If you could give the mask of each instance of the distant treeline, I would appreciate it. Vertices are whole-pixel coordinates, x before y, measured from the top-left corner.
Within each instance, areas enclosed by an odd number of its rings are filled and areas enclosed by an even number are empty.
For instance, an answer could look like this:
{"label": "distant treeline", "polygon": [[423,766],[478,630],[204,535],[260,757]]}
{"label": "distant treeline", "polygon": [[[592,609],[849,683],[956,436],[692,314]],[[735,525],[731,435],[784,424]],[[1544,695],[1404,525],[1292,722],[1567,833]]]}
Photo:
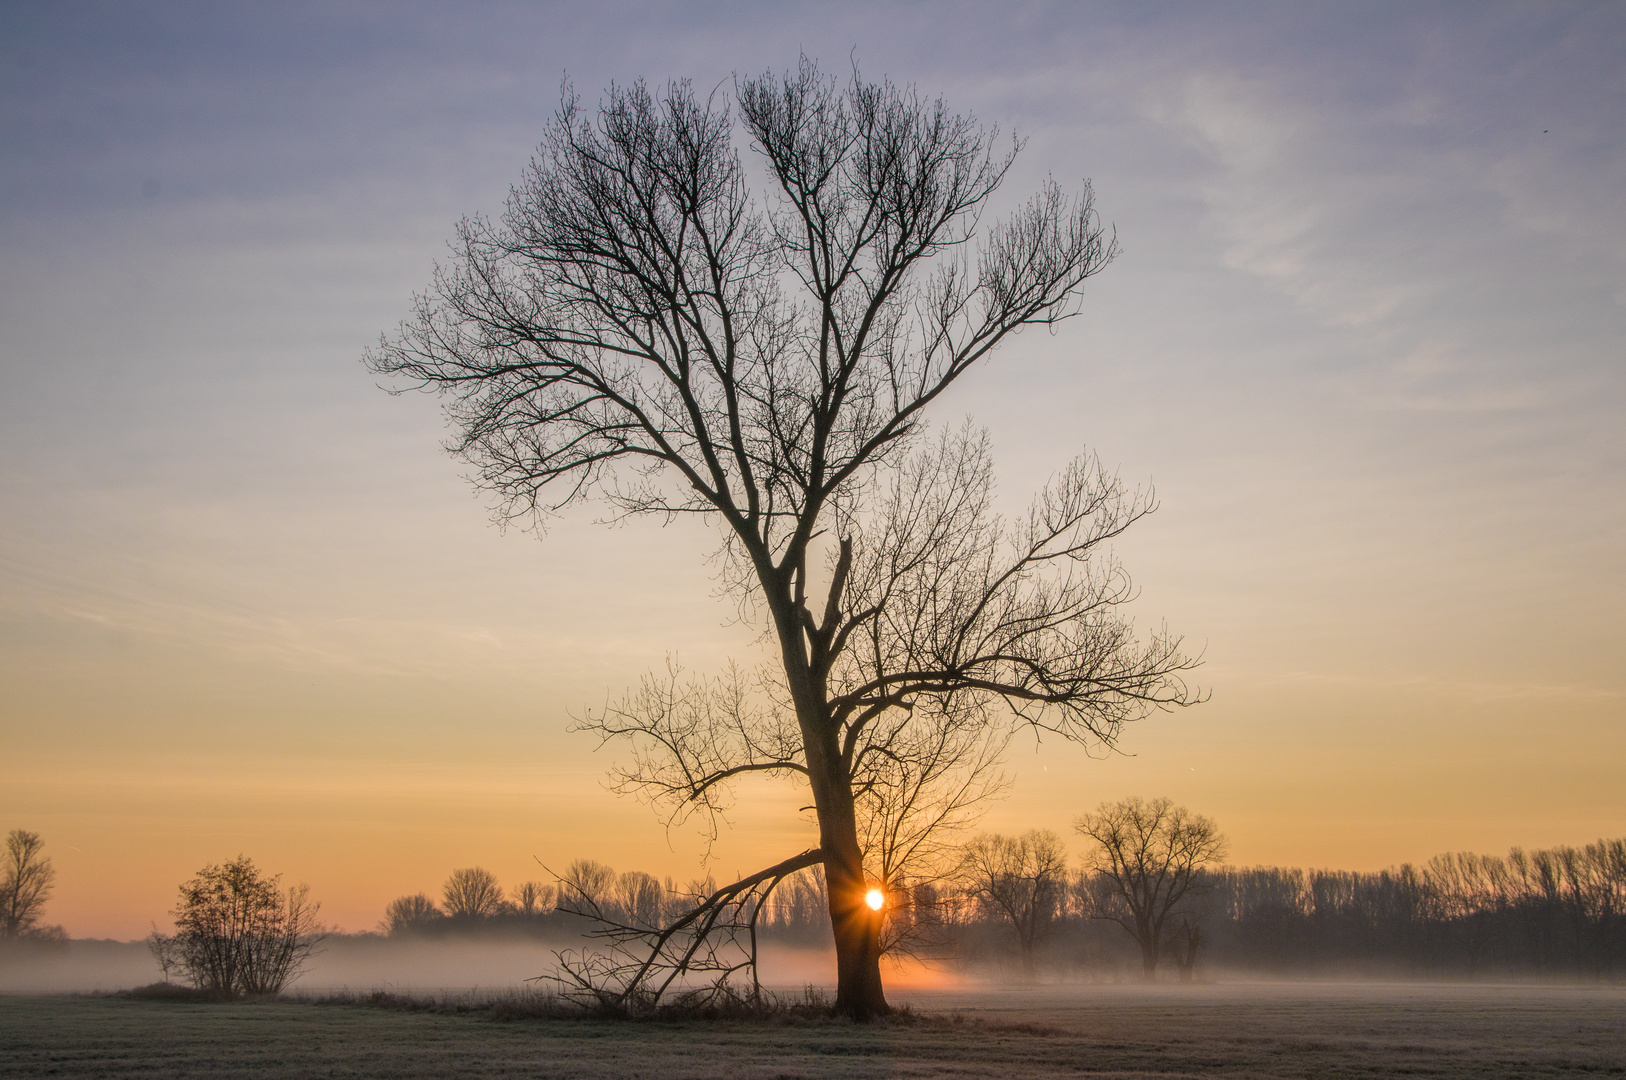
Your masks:
{"label": "distant treeline", "polygon": [[1212,874],[1209,961],[1217,965],[1272,971],[1364,967],[1380,972],[1431,975],[1525,974],[1592,976],[1626,974],[1626,840],[1618,839],[1528,852],[1515,848],[1504,858],[1463,853],[1437,856],[1421,867],[1407,865],[1373,874],[1272,868],[1223,869]]}
{"label": "distant treeline", "polygon": [[[713,878],[699,879],[680,885],[668,876],[663,880],[638,870],[619,872],[599,861],[582,859],[571,863],[558,882],[527,881],[505,891],[490,872],[478,867],[456,870],[445,881],[438,900],[422,893],[398,898],[388,906],[378,929],[391,936],[442,936],[470,932],[519,932],[542,936],[576,935],[592,929],[599,917],[627,925],[659,926],[687,910],[718,887]],[[817,941],[819,934],[829,935],[829,917],[822,872],[802,872],[783,882],[774,893],[758,924],[763,930]]]}
{"label": "distant treeline", "polygon": [[[1495,856],[1458,853],[1372,873],[1269,867],[1206,870],[1185,913],[1200,929],[1197,967],[1279,974],[1356,974],[1424,977],[1502,975],[1589,977],[1626,975],[1626,839]],[[381,929],[393,936],[507,930],[546,936],[581,933],[593,925],[582,910],[629,924],[658,925],[715,887],[709,880],[679,886],[638,871],[619,873],[600,863],[579,859],[557,883],[526,883],[506,894],[484,870],[456,871],[446,883],[440,904],[421,894],[392,902]],[[1098,877],[1074,871],[1046,914],[1037,957],[1040,973],[1070,977],[1130,977],[1140,963],[1136,944],[1116,924],[1097,917],[1106,888]],[[914,886],[899,917],[919,921],[923,931],[910,939],[921,952],[958,967],[1018,969],[1017,940],[1007,920],[946,881]],[[828,944],[830,930],[823,876],[816,868],[787,878],[760,914],[759,927],[767,940],[806,945]]]}

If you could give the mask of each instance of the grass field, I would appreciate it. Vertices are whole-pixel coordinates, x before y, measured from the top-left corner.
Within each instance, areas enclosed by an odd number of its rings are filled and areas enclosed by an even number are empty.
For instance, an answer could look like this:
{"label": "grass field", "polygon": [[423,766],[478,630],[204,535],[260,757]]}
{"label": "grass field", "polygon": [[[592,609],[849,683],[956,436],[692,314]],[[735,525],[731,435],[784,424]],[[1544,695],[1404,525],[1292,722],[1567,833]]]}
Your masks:
{"label": "grass field", "polygon": [[910,992],[894,995],[910,1004],[913,1018],[863,1027],[840,1023],[624,1023],[577,1020],[496,1021],[478,1013],[414,1012],[295,1001],[219,1004],[159,1002],[118,997],[0,996],[0,1077],[586,1077],[625,1078],[1050,1077],[1469,1077],[1626,1076],[1626,988],[1252,983],[1193,987],[1092,987],[1011,991]]}

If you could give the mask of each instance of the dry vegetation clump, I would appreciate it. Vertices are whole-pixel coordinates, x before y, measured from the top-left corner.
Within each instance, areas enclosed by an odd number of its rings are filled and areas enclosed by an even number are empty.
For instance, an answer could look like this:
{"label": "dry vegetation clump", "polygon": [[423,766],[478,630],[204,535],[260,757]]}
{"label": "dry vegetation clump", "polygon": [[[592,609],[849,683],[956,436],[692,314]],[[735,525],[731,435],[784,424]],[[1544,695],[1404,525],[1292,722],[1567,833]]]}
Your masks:
{"label": "dry vegetation clump", "polygon": [[242,1000],[242,996],[207,988],[162,981],[130,989],[114,992],[113,996],[155,1001],[204,1002]]}
{"label": "dry vegetation clump", "polygon": [[[293,995],[293,999],[305,1003],[445,1014],[482,1015],[497,1021],[535,1020],[600,1020],[672,1022],[709,1021],[754,1021],[772,1023],[817,1023],[832,1020],[832,1003],[827,992],[810,985],[797,995],[763,991],[757,997],[709,992],[702,996],[688,997],[679,995],[649,1011],[633,1012],[593,1000],[558,993],[550,989],[525,989],[418,994],[379,990],[361,993],[346,990],[316,995]],[[893,1015],[901,1020],[911,1016],[909,1009],[895,1010]]]}
{"label": "dry vegetation clump", "polygon": [[495,1020],[507,1021],[529,1019],[582,1019],[585,1014],[582,1009],[550,992],[522,989],[504,991],[427,994],[404,993],[379,989],[361,993],[345,990],[314,995],[292,994],[294,1001],[321,1006],[345,1006],[401,1012],[458,1015],[482,1015]]}
{"label": "dry vegetation clump", "polygon": [[[501,1022],[537,1020],[626,1021],[674,1024],[720,1022],[754,1025],[811,1028],[852,1026],[854,1022],[836,1012],[828,992],[809,985],[798,994],[764,991],[756,1004],[743,997],[725,1000],[713,996],[701,1001],[669,1003],[652,1012],[637,1014],[602,1008],[547,990],[470,991],[412,994],[379,989],[367,992],[340,991],[315,995],[290,995],[292,1001],[323,1006],[343,1006],[399,1012],[475,1016]],[[994,1034],[1049,1037],[1068,1034],[1063,1028],[1043,1023],[1001,1021],[968,1017],[963,1013],[918,1013],[906,1005],[868,1023],[927,1032],[979,1030]],[[202,1000],[184,995],[184,987],[181,995],[129,993],[161,1000]]]}

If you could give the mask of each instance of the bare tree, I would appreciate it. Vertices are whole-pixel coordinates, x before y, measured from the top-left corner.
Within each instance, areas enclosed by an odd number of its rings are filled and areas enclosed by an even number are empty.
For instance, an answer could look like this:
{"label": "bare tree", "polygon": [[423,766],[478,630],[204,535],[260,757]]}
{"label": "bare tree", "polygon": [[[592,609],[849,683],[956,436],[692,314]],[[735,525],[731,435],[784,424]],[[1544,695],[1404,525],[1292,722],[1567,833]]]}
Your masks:
{"label": "bare tree", "polygon": [[1087,870],[1096,875],[1100,889],[1095,898],[1095,917],[1112,919],[1124,927],[1140,947],[1145,978],[1152,980],[1167,934],[1179,930],[1182,970],[1188,969],[1199,940],[1180,927],[1196,928],[1192,920],[1170,922],[1199,881],[1203,867],[1224,857],[1226,842],[1213,821],[1162,798],[1148,801],[1132,796],[1117,803],[1103,802],[1095,812],[1079,816],[1074,827],[1094,843],[1083,859]]}
{"label": "bare tree", "polygon": [[15,828],[8,833],[3,863],[0,867],[0,941],[15,940],[33,931],[49,897],[56,874],[49,857],[42,855],[43,841],[38,834]]}
{"label": "bare tree", "polygon": [[628,871],[620,874],[613,889],[612,902],[622,919],[629,924],[656,927],[663,924],[667,916],[669,904],[666,891],[659,880],[644,871]]}
{"label": "bare tree", "polygon": [[518,886],[514,892],[515,903],[519,911],[527,917],[542,913],[552,906],[556,894],[554,886],[543,882],[527,881]]}
{"label": "bare tree", "polygon": [[[723,580],[774,645],[777,663],[754,678],[650,679],[617,708],[586,722],[604,738],[630,738],[635,760],[617,779],[680,817],[726,811],[729,781],[756,772],[792,778],[815,810],[838,961],[837,1011],[859,1019],[887,1012],[879,968],[884,914],[865,903],[872,888],[892,893],[935,828],[967,823],[1017,720],[1075,741],[1113,741],[1124,722],[1194,698],[1179,676],[1192,664],[1165,632],[1140,643],[1120,609],[1133,589],[1104,546],[1153,507],[1087,457],[1061,471],[1026,516],[1008,524],[993,513],[987,440],[969,429],[929,436],[924,412],[954,382],[1024,326],[1053,326],[1076,312],[1084,283],[1113,259],[1116,243],[1099,221],[1088,184],[1071,196],[1052,183],[977,234],[1018,147],[996,152],[997,133],[908,88],[826,78],[805,58],[794,73],[737,80],[733,103],[697,97],[690,85],[612,87],[594,116],[569,92],[500,222],[464,220],[454,254],[400,331],[368,355],[372,369],[448,395],[455,445],[510,519],[545,515],[581,498],[598,498],[619,515],[705,515],[721,533]],[[754,194],[735,134],[750,147],[762,187]]]}
{"label": "bare tree", "polygon": [[829,926],[827,883],[819,867],[815,866],[795,872],[788,876],[772,897],[771,924],[777,929],[805,936]]}
{"label": "bare tree", "polygon": [[472,867],[453,871],[443,886],[443,898],[446,914],[452,918],[481,919],[490,918],[502,912],[505,906],[504,893],[494,874],[482,868]]}
{"label": "bare tree", "polygon": [[612,867],[592,859],[577,859],[570,864],[559,883],[557,892],[559,908],[566,911],[581,913],[589,909],[597,910],[607,908],[612,902],[611,894],[618,878]]}
{"label": "bare tree", "polygon": [[154,923],[152,930],[145,940],[150,953],[159,966],[163,983],[169,983],[172,973],[185,969],[175,935],[167,935],[158,930]]}
{"label": "bare tree", "polygon": [[445,917],[443,912],[427,894],[419,893],[414,895],[398,897],[387,906],[380,928],[392,936],[422,931]]}
{"label": "bare tree", "polygon": [[1016,837],[993,834],[979,836],[965,846],[960,873],[967,895],[975,898],[986,912],[1011,925],[1017,937],[1024,978],[1031,981],[1036,975],[1035,949],[1047,932],[1067,889],[1067,865],[1065,851],[1060,837],[1048,830],[1033,830]]}
{"label": "bare tree", "polygon": [[275,995],[299,972],[327,933],[317,919],[320,904],[310,900],[307,885],[282,888],[280,875],[264,877],[246,856],[226,863],[206,866],[180,888],[180,902],[173,912],[177,932],[169,940],[155,930],[148,945],[166,972],[177,961],[195,987],[223,995]]}
{"label": "bare tree", "polygon": [[1189,982],[1193,978],[1197,954],[1205,940],[1201,918],[1197,913],[1181,912],[1175,918],[1172,924],[1165,927],[1162,949],[1174,960],[1181,982]]}

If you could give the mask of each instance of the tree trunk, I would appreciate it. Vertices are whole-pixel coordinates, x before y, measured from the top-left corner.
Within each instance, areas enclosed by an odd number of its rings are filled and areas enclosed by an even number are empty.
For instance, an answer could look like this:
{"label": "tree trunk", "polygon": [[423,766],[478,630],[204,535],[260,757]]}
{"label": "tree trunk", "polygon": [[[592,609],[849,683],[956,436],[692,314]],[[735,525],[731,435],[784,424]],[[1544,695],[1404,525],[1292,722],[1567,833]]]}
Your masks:
{"label": "tree trunk", "polygon": [[1138,920],[1138,932],[1137,936],[1142,953],[1144,981],[1155,982],[1155,973],[1158,957],[1158,940],[1160,928],[1150,924],[1149,920]]}
{"label": "tree trunk", "polygon": [[857,1021],[868,1021],[889,1014],[880,974],[880,930],[885,911],[872,911],[865,902],[867,887],[857,834],[856,815],[851,779],[843,765],[838,740],[838,726],[831,720],[822,680],[813,674],[803,642],[802,608],[791,599],[790,574],[775,569],[765,551],[757,552],[756,566],[777,630],[789,690],[796,709],[819,829],[838,970],[835,1012]]}
{"label": "tree trunk", "polygon": [[855,874],[852,868],[841,866],[841,860],[826,857],[825,865],[833,933],[837,956],[837,986],[835,1012],[857,1021],[868,1021],[885,1015],[891,1010],[885,999],[879,967],[880,953],[879,934],[882,912],[871,910],[864,901],[864,881],[860,867]]}
{"label": "tree trunk", "polygon": [[880,930],[884,912],[871,910],[866,903],[867,887],[857,835],[855,809],[850,786],[844,778],[815,775],[813,787],[820,829],[829,904],[838,969],[835,1012],[861,1022],[886,1015],[890,1010],[884,996],[880,972]]}

